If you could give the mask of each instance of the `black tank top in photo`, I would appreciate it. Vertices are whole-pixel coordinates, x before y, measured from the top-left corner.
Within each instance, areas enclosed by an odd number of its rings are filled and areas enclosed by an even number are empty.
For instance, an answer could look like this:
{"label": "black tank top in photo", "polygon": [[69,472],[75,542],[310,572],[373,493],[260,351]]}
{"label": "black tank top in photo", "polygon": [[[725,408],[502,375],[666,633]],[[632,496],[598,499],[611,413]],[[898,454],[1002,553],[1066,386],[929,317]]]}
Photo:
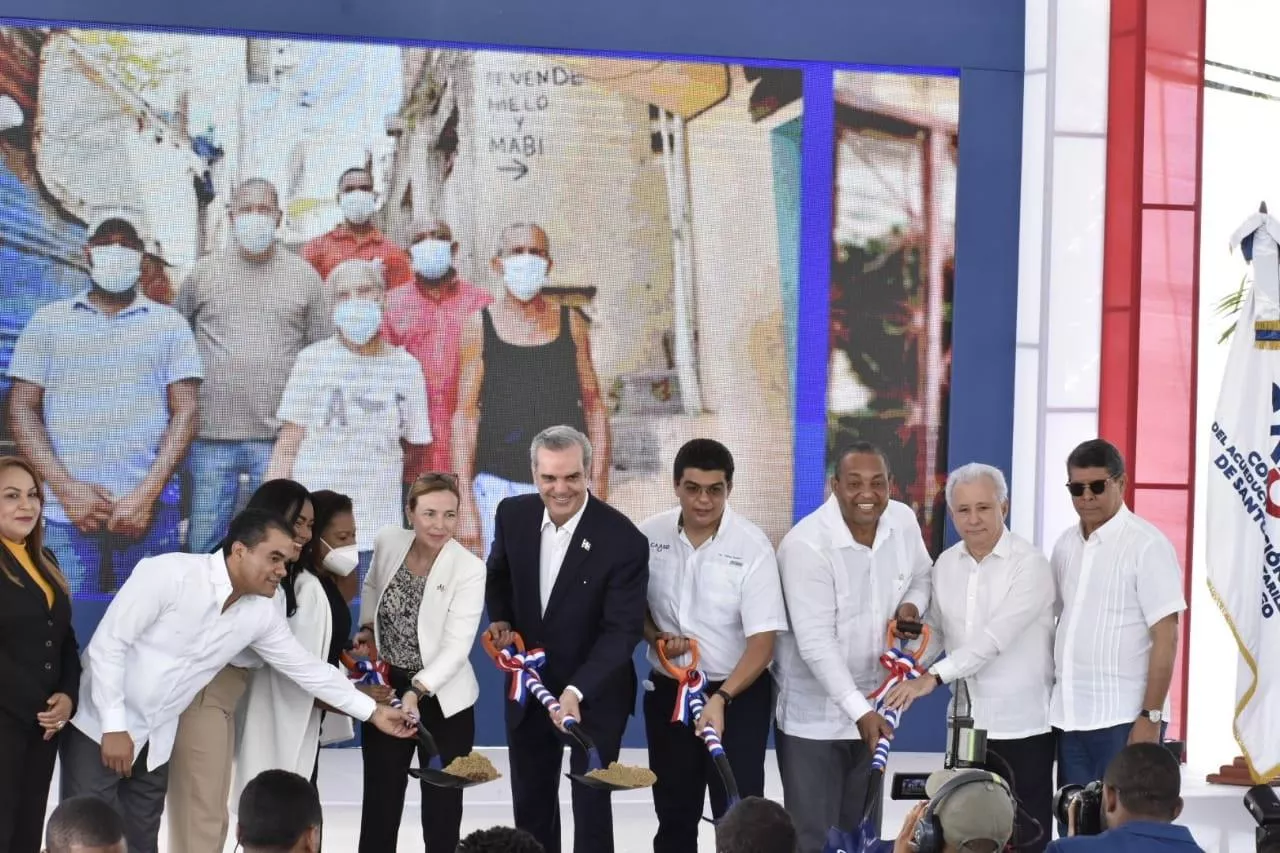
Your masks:
{"label": "black tank top in photo", "polygon": [[514,345],[498,337],[489,308],[482,309],[484,370],[480,398],[480,409],[474,470],[514,482],[531,483],[530,445],[534,436],[547,427],[564,424],[585,432],[580,381],[576,361],[576,346],[572,338],[569,308],[562,305],[560,312],[560,333],[551,343],[530,346]]}

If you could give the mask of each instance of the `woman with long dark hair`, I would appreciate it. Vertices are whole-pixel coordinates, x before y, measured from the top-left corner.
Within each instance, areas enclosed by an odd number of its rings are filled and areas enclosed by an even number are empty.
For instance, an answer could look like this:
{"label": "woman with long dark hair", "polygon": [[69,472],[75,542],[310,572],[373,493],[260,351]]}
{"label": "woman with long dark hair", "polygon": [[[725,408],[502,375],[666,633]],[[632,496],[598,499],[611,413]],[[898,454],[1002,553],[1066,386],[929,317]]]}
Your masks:
{"label": "woman with long dark hair", "polygon": [[[200,853],[223,848],[229,826],[228,799],[232,782],[233,759],[236,751],[236,711],[252,676],[254,662],[247,658],[224,668],[181,715],[169,764],[169,781],[166,808],[169,830],[169,850],[175,853]],[[285,519],[294,531],[295,552],[277,598],[287,616],[297,611],[295,584],[299,564],[310,559],[310,545],[313,536],[314,510],[309,492],[300,484],[290,480],[278,479],[265,482],[252,494],[246,508],[271,511]]]}
{"label": "woman with long dark hair", "polygon": [[0,681],[5,687],[0,693],[0,850],[16,853],[36,853],[42,848],[41,836],[60,734],[76,709],[81,669],[77,643],[71,623],[71,605],[68,585],[52,553],[42,546],[43,486],[35,469],[22,458],[0,456]]}
{"label": "woman with long dark hair", "polygon": [[[288,621],[296,638],[308,651],[336,666],[351,632],[351,616],[348,606],[355,593],[346,578],[353,578],[358,558],[353,545],[355,533],[350,499],[338,493],[323,491],[311,494],[317,537],[312,539],[304,561],[299,561],[290,571],[295,604]],[[267,668],[254,672],[248,692],[242,737],[239,743],[234,802],[247,783],[259,773],[271,769],[283,769],[314,779],[325,712],[308,694],[287,678]],[[352,726],[337,718],[329,726],[325,743],[351,739]],[[378,701],[388,701],[390,690],[361,687]],[[352,594],[344,597],[341,587],[345,585]]]}

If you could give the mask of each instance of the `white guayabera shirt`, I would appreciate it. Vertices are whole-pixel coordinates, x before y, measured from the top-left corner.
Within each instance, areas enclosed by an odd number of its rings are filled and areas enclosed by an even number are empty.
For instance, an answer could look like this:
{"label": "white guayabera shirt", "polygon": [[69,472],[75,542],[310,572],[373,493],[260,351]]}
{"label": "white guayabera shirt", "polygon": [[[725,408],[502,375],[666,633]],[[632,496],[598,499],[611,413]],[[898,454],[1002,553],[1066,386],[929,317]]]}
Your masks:
{"label": "white guayabera shirt", "polygon": [[929,605],[932,561],[925,546],[916,516],[906,504],[890,501],[879,522],[872,547],[857,544],[844,521],[834,495],[816,511],[800,521],[782,541],[777,555],[791,631],[778,637],[773,668],[779,691],[776,710],[778,727],[787,735],[822,740],[859,739],[855,721],[873,709],[865,696],[874,691],[888,674],[878,662],[885,649],[887,626],[901,604],[914,603],[923,615]]}
{"label": "white guayabera shirt", "polygon": [[1153,525],[1124,508],[1085,540],[1078,525],[1067,530],[1056,543],[1051,561],[1058,588],[1060,613],[1054,651],[1056,681],[1051,700],[1050,721],[1053,726],[1068,731],[1090,731],[1133,722],[1142,710],[1151,645],[1150,628],[1162,619],[1186,609],[1181,569],[1172,543]]}

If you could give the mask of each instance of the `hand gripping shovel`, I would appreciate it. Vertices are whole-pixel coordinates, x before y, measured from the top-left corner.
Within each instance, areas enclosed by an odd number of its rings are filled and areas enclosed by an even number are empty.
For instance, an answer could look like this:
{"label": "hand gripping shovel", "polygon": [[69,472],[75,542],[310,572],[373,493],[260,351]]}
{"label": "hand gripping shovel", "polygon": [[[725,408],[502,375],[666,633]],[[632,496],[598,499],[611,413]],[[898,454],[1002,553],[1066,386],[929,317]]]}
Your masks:
{"label": "hand gripping shovel", "polygon": [[[698,667],[700,658],[697,640],[690,640],[690,663],[683,667],[677,666],[666,656],[666,641],[660,638],[657,643],[657,651],[662,666],[680,685],[671,722],[694,726],[706,705],[705,689],[706,681],[705,675]],[[699,733],[721,778],[727,797],[727,807],[731,807],[740,800],[739,792],[719,734],[713,727],[708,725]]]}
{"label": "hand gripping shovel", "polygon": [[[526,650],[522,637],[514,632],[514,644],[502,649],[496,649],[487,631],[482,634],[482,645],[499,669],[511,674],[510,700],[523,705],[531,693],[552,715],[561,710],[561,705],[542,682],[538,670],[545,661],[545,651],[541,649]],[[593,789],[610,792],[633,789],[588,774],[605,769],[596,746],[574,717],[566,717],[563,721],[564,730],[587,754],[588,762],[587,774],[565,774],[568,779]]]}
{"label": "hand gripping shovel", "polygon": [[[419,719],[417,723],[418,738],[430,758],[428,766],[420,769],[412,767],[408,772],[411,777],[420,779],[436,787],[456,789],[468,788],[491,780],[473,780],[443,771],[438,747],[429,732]],[[358,659],[343,651],[340,658],[351,678],[358,683],[380,686],[389,686],[388,665],[375,657],[370,659]],[[403,707],[399,697],[392,697],[391,705],[398,708]]]}
{"label": "hand gripping shovel", "polygon": [[[886,642],[886,651],[880,656],[880,663],[889,672],[884,681],[868,698],[876,712],[881,714],[892,729],[896,729],[900,721],[900,711],[885,708],[885,696],[894,685],[920,677],[922,673],[919,665],[929,645],[930,631],[928,626],[920,623],[910,625],[904,622],[901,627],[905,628],[918,626],[920,630],[919,647],[908,649],[908,642],[898,640],[895,635],[900,623],[894,620],[889,623]],[[883,779],[891,744],[887,737],[881,737],[875,746],[861,824],[852,833],[833,826],[829,831],[823,853],[865,853],[876,849],[880,843],[878,826],[874,826],[871,818],[882,795]]]}

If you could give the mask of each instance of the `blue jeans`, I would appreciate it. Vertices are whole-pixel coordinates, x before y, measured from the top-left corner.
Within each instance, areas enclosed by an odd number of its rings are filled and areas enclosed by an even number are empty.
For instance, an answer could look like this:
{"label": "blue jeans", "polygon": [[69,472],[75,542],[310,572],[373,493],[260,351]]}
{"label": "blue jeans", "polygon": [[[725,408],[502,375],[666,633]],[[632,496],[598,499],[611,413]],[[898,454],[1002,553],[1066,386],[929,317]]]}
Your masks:
{"label": "blue jeans", "polygon": [[157,503],[149,529],[141,539],[129,539],[104,530],[90,534],[83,533],[71,523],[45,520],[44,543],[56,556],[70,587],[73,598],[105,598],[117,591],[127,579],[136,563],[147,557],[180,551],[181,545],[179,530],[180,514],[176,501]]}
{"label": "blue jeans", "polygon": [[473,493],[482,528],[483,555],[486,560],[495,535],[496,525],[496,512],[498,504],[506,498],[537,492],[537,486],[531,483],[519,483],[508,481],[490,474],[481,472],[475,475],[473,482]]}
{"label": "blue jeans", "polygon": [[[230,441],[197,439],[191,446],[188,463],[191,480],[191,511],[186,549],[192,553],[209,553],[221,542],[232,518],[261,483],[274,446],[273,441]],[[247,477],[248,481],[242,492],[241,477]]]}

